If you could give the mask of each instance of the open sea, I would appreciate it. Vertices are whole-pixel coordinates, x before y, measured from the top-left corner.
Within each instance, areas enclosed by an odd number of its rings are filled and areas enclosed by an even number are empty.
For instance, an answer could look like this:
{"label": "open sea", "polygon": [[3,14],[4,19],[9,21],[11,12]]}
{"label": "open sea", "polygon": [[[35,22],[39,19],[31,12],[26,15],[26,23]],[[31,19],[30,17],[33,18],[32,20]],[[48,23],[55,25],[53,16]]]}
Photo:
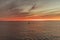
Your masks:
{"label": "open sea", "polygon": [[60,40],[60,21],[0,21],[0,40]]}

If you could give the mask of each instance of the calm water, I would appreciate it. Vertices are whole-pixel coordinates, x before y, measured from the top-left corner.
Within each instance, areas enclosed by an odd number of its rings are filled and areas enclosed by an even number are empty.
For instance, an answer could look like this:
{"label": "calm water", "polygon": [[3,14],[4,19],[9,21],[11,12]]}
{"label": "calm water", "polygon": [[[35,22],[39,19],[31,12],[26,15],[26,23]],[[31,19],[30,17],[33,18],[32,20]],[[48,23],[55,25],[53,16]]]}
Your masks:
{"label": "calm water", "polygon": [[14,22],[10,21],[12,22],[0,22],[0,40],[60,40],[60,21],[46,21],[40,22],[42,21],[30,22],[18,22],[20,21],[16,22],[18,21]]}

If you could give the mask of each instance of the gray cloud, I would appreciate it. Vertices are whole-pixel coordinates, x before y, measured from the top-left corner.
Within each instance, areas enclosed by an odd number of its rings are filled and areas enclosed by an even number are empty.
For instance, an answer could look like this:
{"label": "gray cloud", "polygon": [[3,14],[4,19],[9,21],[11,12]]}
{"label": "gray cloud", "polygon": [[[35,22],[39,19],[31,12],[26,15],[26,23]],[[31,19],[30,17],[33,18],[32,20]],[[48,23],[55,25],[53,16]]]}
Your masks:
{"label": "gray cloud", "polygon": [[[60,0],[0,0],[0,14],[1,16],[5,16],[9,15],[13,13],[14,13],[16,12],[11,10],[13,9],[14,10],[18,9],[20,12],[21,9],[24,9],[21,11],[29,11],[27,10],[31,9],[31,8],[35,3],[36,5],[34,6],[38,7],[34,10],[39,11],[41,11],[51,9],[60,7]],[[20,13],[19,12],[19,14],[20,14]],[[20,10],[19,10],[19,9],[20,9]]]}

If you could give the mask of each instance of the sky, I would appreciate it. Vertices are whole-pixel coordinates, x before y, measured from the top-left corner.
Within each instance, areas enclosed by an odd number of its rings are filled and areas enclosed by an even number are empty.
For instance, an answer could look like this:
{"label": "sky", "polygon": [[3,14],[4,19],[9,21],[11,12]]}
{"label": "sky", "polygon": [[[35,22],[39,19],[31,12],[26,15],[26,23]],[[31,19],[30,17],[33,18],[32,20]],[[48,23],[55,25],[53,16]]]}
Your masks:
{"label": "sky", "polygon": [[[30,11],[32,12],[28,14],[33,14],[33,13],[37,15],[37,14],[42,15],[44,15],[49,14],[47,15],[52,14],[56,14],[54,13],[49,13],[51,12],[60,11],[60,0],[0,0],[0,17],[7,16],[7,15],[11,15],[15,12],[12,12],[12,8],[13,10],[18,9],[19,9],[20,12],[30,12],[28,11],[33,7],[31,6],[35,5],[35,8]],[[59,12],[58,14],[60,14]],[[22,11],[21,10],[22,8]]]}

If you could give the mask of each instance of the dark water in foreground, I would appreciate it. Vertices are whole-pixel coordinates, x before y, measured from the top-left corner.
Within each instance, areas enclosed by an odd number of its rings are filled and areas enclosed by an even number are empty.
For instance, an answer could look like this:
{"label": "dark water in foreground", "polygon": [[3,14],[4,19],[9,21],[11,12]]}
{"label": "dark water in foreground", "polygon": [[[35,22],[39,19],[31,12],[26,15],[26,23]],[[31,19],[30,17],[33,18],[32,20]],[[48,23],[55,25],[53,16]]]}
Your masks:
{"label": "dark water in foreground", "polygon": [[60,21],[46,21],[40,22],[42,21],[30,22],[18,22],[20,21],[16,22],[18,21],[14,22],[5,22],[7,21],[3,22],[0,21],[0,40],[60,40]]}

